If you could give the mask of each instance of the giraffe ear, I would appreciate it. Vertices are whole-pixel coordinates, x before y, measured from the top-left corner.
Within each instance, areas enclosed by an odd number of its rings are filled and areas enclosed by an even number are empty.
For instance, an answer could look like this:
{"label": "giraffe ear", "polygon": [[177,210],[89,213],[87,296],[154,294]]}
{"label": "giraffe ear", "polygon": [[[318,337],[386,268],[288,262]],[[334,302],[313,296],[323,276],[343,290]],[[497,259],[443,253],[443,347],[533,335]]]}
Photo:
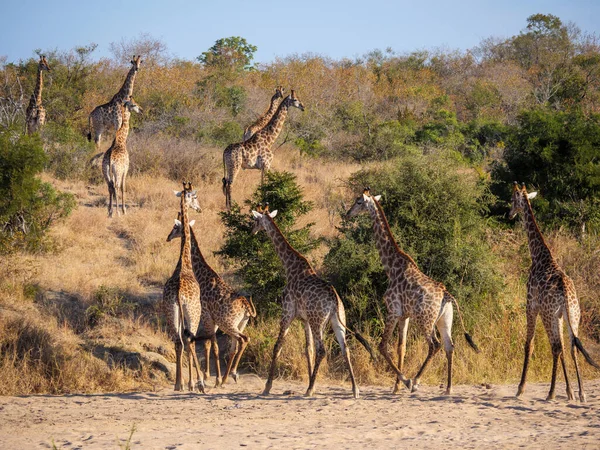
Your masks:
{"label": "giraffe ear", "polygon": [[173,190],[174,194],[178,197],[181,197],[182,191],[179,191]]}
{"label": "giraffe ear", "polygon": [[381,195],[376,195],[378,196],[374,196],[374,198],[377,202],[378,201],[381,199]]}
{"label": "giraffe ear", "polygon": [[180,220],[176,219],[174,220],[175,226],[180,227],[182,224]]}
{"label": "giraffe ear", "polygon": [[252,210],[252,214],[254,218],[258,219],[262,217],[263,215],[260,213],[256,211]]}
{"label": "giraffe ear", "polygon": [[528,193],[527,196],[528,199],[532,199],[536,197],[537,196],[537,192],[530,192],[532,193]]}
{"label": "giraffe ear", "polygon": [[189,222],[189,226],[192,227],[194,226],[195,222],[195,220],[192,220]]}
{"label": "giraffe ear", "polygon": [[270,211],[269,215],[272,219],[273,218],[277,215],[278,210],[275,210],[271,212]]}

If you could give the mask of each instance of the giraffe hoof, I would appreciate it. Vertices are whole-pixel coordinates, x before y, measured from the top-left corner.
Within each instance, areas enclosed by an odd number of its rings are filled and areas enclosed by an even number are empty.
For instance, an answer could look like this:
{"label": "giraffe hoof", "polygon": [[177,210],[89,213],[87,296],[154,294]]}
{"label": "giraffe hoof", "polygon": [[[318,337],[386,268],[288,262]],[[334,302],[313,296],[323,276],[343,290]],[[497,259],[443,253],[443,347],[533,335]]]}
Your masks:
{"label": "giraffe hoof", "polygon": [[584,393],[580,393],[580,394],[579,398],[581,403],[586,403],[586,397]]}
{"label": "giraffe hoof", "polygon": [[199,381],[196,386],[197,389],[199,393],[205,394],[205,387],[204,383]]}
{"label": "giraffe hoof", "polygon": [[223,380],[220,378],[216,378],[215,383],[215,387],[218,387],[223,386]]}
{"label": "giraffe hoof", "polygon": [[304,396],[307,397],[312,397],[314,395],[314,391],[309,389],[310,390],[307,390]]}
{"label": "giraffe hoof", "polygon": [[357,390],[353,391],[353,395],[354,399],[359,399],[360,395],[358,388]]}
{"label": "giraffe hoof", "polygon": [[555,400],[555,395],[553,394],[549,394],[546,399],[546,401],[551,401]]}
{"label": "giraffe hoof", "polygon": [[403,382],[408,390],[411,392],[413,391],[413,381],[412,379],[408,379],[404,381]]}
{"label": "giraffe hoof", "polygon": [[452,394],[452,390],[450,389],[446,389],[446,392],[445,390],[444,395],[448,396]]}
{"label": "giraffe hoof", "polygon": [[419,389],[419,385],[417,384],[413,384],[412,387],[411,392],[413,392],[413,393],[418,391]]}
{"label": "giraffe hoof", "polygon": [[238,374],[236,373],[232,373],[231,376],[236,384],[237,384],[238,380]]}

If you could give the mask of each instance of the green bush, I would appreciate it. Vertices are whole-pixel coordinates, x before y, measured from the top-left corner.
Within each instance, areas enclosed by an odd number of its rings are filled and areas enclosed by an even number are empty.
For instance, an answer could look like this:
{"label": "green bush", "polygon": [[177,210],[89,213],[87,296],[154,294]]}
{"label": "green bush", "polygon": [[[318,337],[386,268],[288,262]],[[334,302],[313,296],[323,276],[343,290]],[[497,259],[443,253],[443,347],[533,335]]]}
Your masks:
{"label": "green bush", "polygon": [[[370,186],[373,193],[382,195],[381,203],[399,247],[411,256],[425,274],[444,284],[458,298],[460,303],[469,305],[472,312],[485,297],[498,291],[499,280],[485,235],[488,224],[484,217],[489,195],[485,184],[474,176],[465,175],[465,168],[447,157],[431,155],[399,159],[381,168],[360,171],[351,178],[350,186],[355,193],[362,192],[363,186]],[[382,297],[387,287],[387,280],[373,239],[372,220],[367,216],[360,216],[354,220],[341,222],[341,237],[332,240],[331,248],[324,261],[325,271],[350,305],[349,317],[361,319],[368,318],[381,322],[383,306]]]}
{"label": "green bush", "polygon": [[50,171],[58,178],[62,180],[76,178],[88,180],[90,176],[91,169],[89,162],[95,151],[94,144],[68,125],[62,125],[58,123],[48,123],[45,127],[43,133],[45,139],[48,143],[46,147],[46,153],[48,157],[46,165],[46,169]]}
{"label": "green bush", "polygon": [[[264,231],[255,235],[251,233],[254,221],[250,211],[243,213],[238,205],[234,203],[231,210],[219,213],[226,227],[224,244],[216,254],[223,256],[237,268],[235,273],[243,280],[245,290],[253,295],[253,299],[261,315],[266,316],[278,313],[279,309],[277,303],[281,296],[285,281],[285,274],[283,266],[275,251],[271,241]],[[244,201],[251,210],[259,204],[268,202],[271,210],[278,210],[275,221],[290,244],[298,251],[303,254],[317,247],[320,241],[311,236],[312,222],[296,230],[292,229],[298,218],[308,213],[313,207],[311,203],[303,200],[302,192],[296,181],[296,176],[288,172],[269,171],[265,177],[265,183],[256,190],[250,199]]]}
{"label": "green bush", "polygon": [[42,182],[36,175],[41,172],[47,161],[39,136],[20,136],[10,132],[0,133],[0,252],[5,253],[22,248],[32,251],[41,250],[46,243],[45,234],[49,227],[57,220],[67,216],[76,205],[74,197],[70,194],[57,192],[49,183]]}
{"label": "green bush", "polygon": [[226,146],[232,143],[241,142],[243,137],[243,131],[240,125],[236,122],[229,121],[224,123],[213,128],[210,133],[210,137],[215,144],[222,146]]}

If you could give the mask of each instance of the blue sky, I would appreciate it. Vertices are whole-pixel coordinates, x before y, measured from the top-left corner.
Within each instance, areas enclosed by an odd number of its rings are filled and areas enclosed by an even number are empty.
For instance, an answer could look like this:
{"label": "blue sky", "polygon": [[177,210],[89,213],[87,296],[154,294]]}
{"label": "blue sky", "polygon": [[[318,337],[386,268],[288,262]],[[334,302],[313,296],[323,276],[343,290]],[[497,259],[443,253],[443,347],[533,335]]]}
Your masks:
{"label": "blue sky", "polygon": [[361,56],[374,49],[390,48],[399,53],[422,49],[442,48],[464,50],[478,45],[482,39],[493,36],[508,37],[516,34],[525,27],[527,16],[537,13],[554,14],[566,22],[573,21],[584,31],[600,34],[600,0],[416,0],[406,1],[360,0],[324,0],[272,1],[214,0],[210,1],[104,0],[100,1],[74,0],[2,0],[0,10],[3,20],[0,29],[0,55],[14,62],[31,57],[35,48],[66,50],[93,42],[99,45],[93,56],[97,58],[111,56],[108,44],[138,37],[144,32],[164,42],[172,55],[185,59],[193,59],[212,46],[217,39],[230,36],[241,36],[259,48],[254,57],[256,62],[269,62],[279,57],[310,52],[336,59]]}

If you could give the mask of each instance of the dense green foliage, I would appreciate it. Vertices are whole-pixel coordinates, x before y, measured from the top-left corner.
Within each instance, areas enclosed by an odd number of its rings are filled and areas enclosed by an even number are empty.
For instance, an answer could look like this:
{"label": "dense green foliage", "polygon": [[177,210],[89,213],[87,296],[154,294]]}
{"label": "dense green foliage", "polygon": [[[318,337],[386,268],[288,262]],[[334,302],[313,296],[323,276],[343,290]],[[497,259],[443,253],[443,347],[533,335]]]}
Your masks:
{"label": "dense green foliage", "polygon": [[[231,210],[219,213],[226,227],[224,244],[217,254],[224,256],[236,266],[236,273],[243,281],[245,289],[253,296],[253,300],[261,314],[270,315],[278,311],[278,303],[285,283],[285,274],[282,263],[275,252],[271,241],[264,232],[252,234],[254,220],[250,212],[242,212],[240,207],[234,203]],[[251,198],[244,203],[252,210],[258,205],[268,203],[271,211],[278,210],[275,221],[290,244],[298,251],[303,254],[317,247],[320,241],[311,236],[312,223],[298,229],[293,229],[298,218],[310,212],[312,204],[304,200],[302,192],[293,174],[286,172],[269,171],[265,177],[265,183],[257,188]]]}
{"label": "dense green foliage", "polygon": [[58,192],[48,183],[43,182],[36,176],[42,171],[47,160],[39,136],[23,136],[9,132],[0,133],[0,252],[4,253],[9,252],[22,248],[33,251],[43,249],[45,233],[55,221],[68,215],[76,204],[72,195]]}
{"label": "dense green foliage", "polygon": [[[485,298],[496,293],[501,285],[485,236],[488,219],[484,218],[489,197],[485,184],[463,169],[454,161],[442,155],[433,155],[426,157],[407,157],[392,162],[381,168],[360,171],[351,178],[350,184],[354,192],[359,193],[364,186],[369,186],[374,195],[382,195],[381,203],[399,247],[413,258],[423,272],[434,279],[443,282],[462,304],[469,304],[471,313],[481,305]],[[362,319],[380,317],[383,306],[382,298],[387,286],[387,281],[373,237],[372,220],[366,213],[355,220],[345,221],[340,229],[342,236],[331,243],[331,249],[325,260],[325,267],[329,276],[351,306],[350,317]]]}
{"label": "dense green foliage", "polygon": [[221,70],[248,70],[254,57],[254,53],[257,51],[257,47],[247,42],[244,38],[237,36],[218,39],[213,46],[207,51],[197,58],[204,66],[215,67]]}

